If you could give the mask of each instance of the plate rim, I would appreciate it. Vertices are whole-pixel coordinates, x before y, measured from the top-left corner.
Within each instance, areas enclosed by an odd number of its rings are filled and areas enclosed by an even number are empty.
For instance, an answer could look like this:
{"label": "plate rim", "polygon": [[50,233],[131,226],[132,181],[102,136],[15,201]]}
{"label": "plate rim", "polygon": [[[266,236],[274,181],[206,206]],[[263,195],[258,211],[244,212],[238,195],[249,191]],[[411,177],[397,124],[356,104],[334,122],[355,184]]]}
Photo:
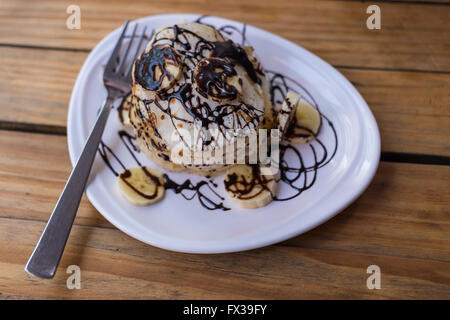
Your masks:
{"label": "plate rim", "polygon": [[[142,237],[117,221],[94,196],[92,190],[87,187],[85,192],[88,199],[100,214],[117,228],[129,236],[147,244],[164,249],[179,252],[205,254],[225,253],[249,250],[281,242],[306,232],[327,221],[341,212],[352,203],[367,189],[375,174],[379,164],[381,149],[380,132],[374,116],[369,106],[355,87],[340,72],[327,62],[304,48],[275,34],[246,23],[247,28],[251,28],[260,33],[281,42],[293,50],[300,50],[303,55],[312,60],[321,67],[326,67],[334,81],[343,85],[352,95],[360,112],[362,108],[373,130],[374,143],[370,148],[374,157],[370,162],[371,166],[367,171],[363,181],[359,183],[357,188],[351,192],[351,196],[347,196],[338,206],[334,205],[326,210],[327,214],[322,214],[316,219],[306,225],[296,227],[288,232],[278,232],[277,235],[267,236],[263,239],[255,240],[250,243],[227,245],[219,245],[223,240],[208,241],[209,247],[199,247],[191,245],[205,242],[201,240],[196,241],[192,240],[181,241],[176,245],[151,241]],[[72,91],[67,118],[67,140],[70,159],[73,167],[77,159],[73,138],[72,127],[77,93],[80,89],[82,78],[89,70],[91,62],[96,56],[98,48],[119,32],[120,27],[113,30],[95,45],[85,60],[78,74]],[[177,19],[181,18],[192,19],[203,17],[199,14],[172,13],[146,16],[133,21],[137,22],[154,18]],[[243,22],[216,16],[207,16],[238,24],[243,24]],[[278,226],[281,230],[286,222]],[[354,177],[350,176],[346,180]]]}

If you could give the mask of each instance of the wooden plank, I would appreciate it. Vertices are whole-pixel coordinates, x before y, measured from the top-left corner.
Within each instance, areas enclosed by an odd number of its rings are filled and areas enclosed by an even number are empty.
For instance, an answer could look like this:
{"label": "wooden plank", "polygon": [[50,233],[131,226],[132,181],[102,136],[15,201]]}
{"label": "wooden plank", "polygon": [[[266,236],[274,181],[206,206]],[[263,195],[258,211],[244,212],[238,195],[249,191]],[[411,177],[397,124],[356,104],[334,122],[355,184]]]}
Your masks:
{"label": "wooden plank", "polygon": [[[338,69],[356,86],[368,103],[375,115],[382,135],[382,150],[390,152],[404,152],[443,155],[450,155],[450,118],[450,94],[450,74],[445,74],[414,72],[395,72],[342,68]],[[87,54],[83,52],[13,48],[0,48],[0,58],[3,62],[0,66],[0,73],[4,75],[0,80],[0,128],[3,121],[9,123],[2,128],[14,126],[14,122],[44,126],[65,127],[70,96],[76,77]]]}
{"label": "wooden plank", "polygon": [[0,121],[29,123],[43,125],[66,126],[67,113],[71,92],[78,73],[87,55],[83,52],[67,52],[51,50],[21,49],[0,47],[0,74],[3,74],[0,78]]}
{"label": "wooden plank", "polygon": [[[56,277],[52,281],[37,279],[26,274],[23,268],[36,240],[44,227],[43,222],[0,218],[0,273],[2,297],[16,298],[87,299],[145,299],[149,298],[170,299],[330,299],[378,299],[385,298],[408,299],[440,299],[449,298],[450,283],[448,262],[339,251],[279,246],[272,246],[242,253],[211,255],[180,254],[151,247],[134,240],[117,230],[82,226],[74,226]],[[366,268],[373,263],[379,265],[382,273],[380,290],[369,291],[366,286]],[[65,285],[68,275],[64,272],[69,265],[78,265],[81,270],[81,290],[68,290]]]}
{"label": "wooden plank", "polygon": [[[449,166],[425,165],[383,162],[367,191],[350,207],[330,221],[307,233],[276,245],[241,253],[213,255],[180,254],[151,247],[127,236],[111,225],[83,198],[60,268],[54,280],[40,280],[26,274],[23,268],[40,234],[70,171],[65,137],[0,130],[0,299],[50,298],[103,299],[119,298],[214,299],[306,299],[310,298],[369,299],[450,299],[450,219]],[[206,2],[199,0],[158,0],[133,6],[114,0],[107,5],[82,1],[83,29],[75,32],[64,28],[66,2],[43,1],[38,3],[4,1],[0,3],[0,42],[43,47],[52,46],[87,50],[126,17],[174,11],[210,13],[242,20],[273,31],[307,47],[336,65],[347,66],[340,69],[355,85],[371,106],[380,125],[383,151],[449,155],[449,110],[450,54],[448,32],[448,7],[433,1],[433,5],[390,2],[381,4],[383,29],[379,32],[365,31],[365,3],[344,1],[300,2],[292,0],[275,3],[265,0],[219,2],[211,9]],[[0,47],[0,117],[0,127],[63,133],[71,89],[87,52]],[[82,272],[82,290],[67,290],[65,269],[72,264],[80,265]],[[366,267],[372,264],[380,265],[382,275],[382,289],[371,291],[366,288]],[[376,70],[372,68],[395,68],[435,71],[439,73]]]}
{"label": "wooden plank", "polygon": [[382,162],[373,181],[365,192],[357,201],[331,221],[304,235],[289,240],[283,244],[303,247],[366,253],[377,255],[397,256],[450,262],[450,239],[448,235],[450,231],[450,192],[448,188],[450,181],[450,166],[423,165]]}
{"label": "wooden plank", "polygon": [[[418,259],[425,259],[445,262],[450,260],[449,246],[450,218],[448,209],[450,205],[450,194],[448,190],[450,179],[450,166],[421,165],[398,163],[381,163],[374,181],[360,199],[349,208],[330,221],[312,231],[283,243],[283,245],[314,249]],[[65,137],[58,136],[4,131],[0,131],[0,217],[14,219],[20,222],[29,220],[42,222],[47,220],[70,171],[70,164],[67,153]],[[84,199],[76,219],[76,224],[92,227],[113,228],[92,207],[87,201]]]}
{"label": "wooden plank", "polygon": [[84,0],[77,1],[82,13],[81,30],[68,30],[65,25],[68,15],[65,10],[70,3],[62,1],[50,0],[35,2],[11,0],[0,3],[0,43],[85,49],[92,49],[97,42],[115,28],[119,27],[125,19],[134,19],[144,16],[164,13],[187,12],[221,16],[245,22],[275,33],[299,44],[317,54],[334,65],[386,68],[443,71],[450,72],[450,42],[448,24],[449,5],[408,4],[391,2],[387,3],[373,2],[380,6],[382,14],[382,30],[368,30],[366,24],[368,3],[349,1],[302,1],[292,0],[286,1],[252,0],[248,1],[234,0],[209,3],[202,0],[157,0],[149,2],[145,0],[137,1],[132,4],[117,0],[105,2],[96,2]]}
{"label": "wooden plank", "polygon": [[450,156],[450,74],[439,74],[415,72],[394,72],[370,70],[343,69],[339,69],[355,86],[367,102],[375,116],[380,130],[382,141],[382,151],[432,154]]}
{"label": "wooden plank", "polygon": [[[450,4],[450,2],[447,0],[380,0],[375,2],[380,3],[399,3],[412,4],[416,3],[418,4],[437,5],[443,5]],[[333,0],[336,1],[355,1],[359,2],[362,0]]]}
{"label": "wooden plank", "polygon": [[[2,133],[0,139],[1,150],[0,155],[0,215],[4,217],[13,217],[18,219],[47,220],[70,173],[71,167],[67,149],[66,137],[60,136],[25,133],[10,131],[0,131]],[[93,207],[87,200],[84,195],[76,219],[76,224],[112,227]]]}

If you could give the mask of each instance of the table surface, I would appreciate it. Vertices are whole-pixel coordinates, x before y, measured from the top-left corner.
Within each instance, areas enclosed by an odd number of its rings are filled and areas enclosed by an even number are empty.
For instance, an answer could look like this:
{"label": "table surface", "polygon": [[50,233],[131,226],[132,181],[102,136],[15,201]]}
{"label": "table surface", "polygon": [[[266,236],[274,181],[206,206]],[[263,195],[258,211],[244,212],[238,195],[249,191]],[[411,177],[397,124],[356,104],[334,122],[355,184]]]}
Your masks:
{"label": "table surface", "polygon": [[[125,1],[74,1],[81,9],[81,30],[66,29],[67,8],[73,1],[35,1],[1,0],[0,8],[0,299],[97,298],[242,299],[383,299],[450,298],[450,1],[397,1],[375,2],[381,9],[381,30],[367,30],[366,25],[368,3],[357,1],[236,0],[226,1],[184,0],[141,0],[132,5]],[[380,127],[382,139],[381,162],[374,180],[362,196],[338,216],[311,231],[284,242],[264,248],[232,254],[202,255],[175,253],[152,247],[129,237],[111,225],[83,198],[57,274],[53,280],[41,280],[26,274],[23,268],[41,233],[71,169],[66,142],[66,119],[69,99],[77,74],[90,51],[100,39],[129,19],[156,14],[177,12],[215,15],[242,21],[270,31],[299,44],[332,64],[352,82],[369,104]],[[81,290],[69,290],[66,286],[68,265],[78,265],[81,269]],[[381,270],[381,290],[369,290],[366,285],[368,265],[378,265]]]}

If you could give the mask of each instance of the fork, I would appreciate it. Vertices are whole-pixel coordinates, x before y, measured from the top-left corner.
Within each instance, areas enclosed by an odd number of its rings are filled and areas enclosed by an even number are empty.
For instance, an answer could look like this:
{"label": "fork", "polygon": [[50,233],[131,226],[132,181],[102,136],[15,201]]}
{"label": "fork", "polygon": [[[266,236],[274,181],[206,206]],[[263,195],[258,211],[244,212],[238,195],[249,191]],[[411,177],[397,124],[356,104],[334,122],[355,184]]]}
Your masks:
{"label": "fork", "polygon": [[56,271],[62,255],[84,191],[86,186],[92,165],[110,112],[115,100],[123,97],[131,91],[131,73],[133,62],[139,53],[146,31],[146,26],[139,38],[131,63],[127,66],[126,61],[139,24],[135,23],[130,40],[121,59],[119,55],[129,22],[125,22],[120,36],[104,69],[103,82],[108,94],[106,99],[98,114],[95,124],[90,133],[82,152],[77,161],[42,234],[36,246],[25,267],[25,271],[40,278],[50,279],[54,277]]}

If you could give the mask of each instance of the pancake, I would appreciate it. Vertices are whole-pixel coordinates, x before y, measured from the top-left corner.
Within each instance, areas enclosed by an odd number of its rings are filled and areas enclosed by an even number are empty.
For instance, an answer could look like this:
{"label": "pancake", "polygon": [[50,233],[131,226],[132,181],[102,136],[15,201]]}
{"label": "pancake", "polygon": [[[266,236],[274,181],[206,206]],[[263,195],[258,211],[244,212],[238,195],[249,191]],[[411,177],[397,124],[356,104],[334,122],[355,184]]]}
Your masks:
{"label": "pancake", "polygon": [[133,80],[129,122],[133,128],[141,150],[158,165],[168,170],[190,172],[203,175],[210,175],[221,172],[236,163],[237,155],[247,152],[246,137],[260,128],[270,127],[273,120],[268,85],[263,68],[255,56],[252,47],[243,47],[233,42],[212,26],[196,23],[188,23],[164,27],[157,30],[144,51],[135,62],[133,69]]}

